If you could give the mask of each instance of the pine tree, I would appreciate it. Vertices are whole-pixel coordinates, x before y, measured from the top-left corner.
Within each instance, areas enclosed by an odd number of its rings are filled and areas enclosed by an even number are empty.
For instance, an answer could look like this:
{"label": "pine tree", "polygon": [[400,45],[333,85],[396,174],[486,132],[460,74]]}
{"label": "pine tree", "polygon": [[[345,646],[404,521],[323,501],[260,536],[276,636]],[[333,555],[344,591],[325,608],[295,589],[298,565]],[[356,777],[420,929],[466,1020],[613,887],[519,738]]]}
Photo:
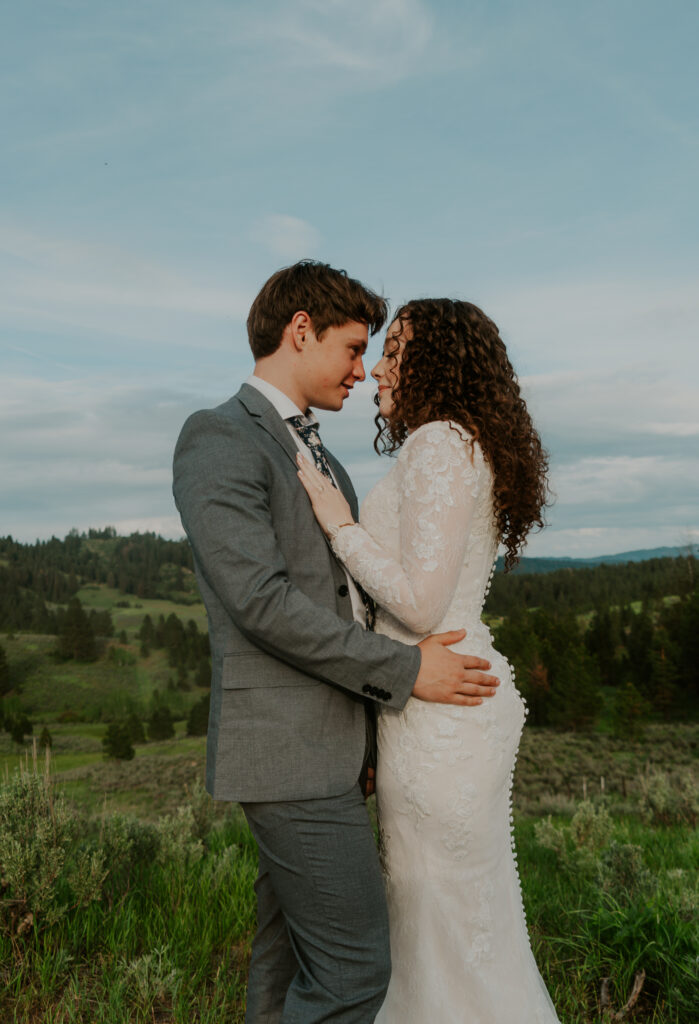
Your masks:
{"label": "pine tree", "polygon": [[540,661],[536,661],[528,673],[526,692],[526,697],[529,714],[528,718],[531,725],[545,725],[547,720],[547,706],[551,688],[549,682],[547,669]]}
{"label": "pine tree", "polygon": [[678,674],[675,661],[671,654],[669,637],[664,629],[660,629],[656,637],[651,655],[652,669],[651,684],[653,708],[660,712],[667,721],[672,717],[673,706],[677,696],[677,682]]}
{"label": "pine tree", "polygon": [[190,686],[188,680],[188,676],[186,667],[181,661],[177,667],[177,689],[185,691],[190,691]]}
{"label": "pine tree", "polygon": [[130,741],[134,744],[141,744],[146,742],[146,737],[143,724],[136,712],[132,711],[127,717],[124,723],[129,735]]}
{"label": "pine tree", "polygon": [[210,704],[210,694],[207,694],[194,704],[190,710],[187,723],[187,735],[196,736],[206,735],[208,729],[208,725]]}
{"label": "pine tree", "polygon": [[62,621],[57,648],[58,655],[63,658],[84,661],[96,661],[97,651],[94,634],[89,620],[78,598],[71,598]]}
{"label": "pine tree", "polygon": [[25,735],[32,735],[33,731],[33,725],[26,715],[21,713],[16,716],[10,718],[9,723],[6,718],[6,725],[13,741],[18,744],[23,744]]}
{"label": "pine tree", "polygon": [[152,644],[155,639],[155,629],[151,618],[149,614],[146,614],[143,619],[138,635],[139,639],[146,644]]}
{"label": "pine tree", "polygon": [[4,648],[0,645],[0,696],[7,694],[12,688],[9,666]]}
{"label": "pine tree", "polygon": [[169,708],[165,705],[160,705],[154,709],[149,720],[148,727],[148,737],[152,740],[165,740],[175,737],[175,731],[171,713]]}
{"label": "pine tree", "polygon": [[195,680],[195,686],[202,688],[210,688],[211,684],[211,667],[208,658],[203,658],[198,662]]}
{"label": "pine tree", "polygon": [[127,727],[124,723],[111,723],[108,727],[107,731],[102,740],[102,744],[105,758],[111,758],[119,760],[131,760],[136,755],[131,741]]}
{"label": "pine tree", "polygon": [[644,720],[647,716],[650,708],[648,703],[629,679],[620,689],[616,697],[612,713],[612,722],[614,734],[622,738],[637,738],[642,735]]}

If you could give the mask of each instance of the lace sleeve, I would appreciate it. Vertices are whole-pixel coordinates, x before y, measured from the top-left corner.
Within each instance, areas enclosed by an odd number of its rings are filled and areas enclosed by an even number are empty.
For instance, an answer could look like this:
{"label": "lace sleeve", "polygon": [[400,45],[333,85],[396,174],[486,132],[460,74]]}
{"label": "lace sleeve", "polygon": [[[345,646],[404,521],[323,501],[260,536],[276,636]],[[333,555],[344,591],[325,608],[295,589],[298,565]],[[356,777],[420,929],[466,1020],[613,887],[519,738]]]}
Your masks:
{"label": "lace sleeve", "polygon": [[409,438],[401,454],[404,464],[399,492],[400,508],[400,562],[394,559],[359,525],[340,528],[332,542],[334,552],[364,589],[385,609],[412,631],[419,634],[429,633],[442,619],[452,600],[464,560],[468,536],[478,494],[487,476],[480,447],[472,443],[468,435],[444,422],[434,422],[417,429]]}

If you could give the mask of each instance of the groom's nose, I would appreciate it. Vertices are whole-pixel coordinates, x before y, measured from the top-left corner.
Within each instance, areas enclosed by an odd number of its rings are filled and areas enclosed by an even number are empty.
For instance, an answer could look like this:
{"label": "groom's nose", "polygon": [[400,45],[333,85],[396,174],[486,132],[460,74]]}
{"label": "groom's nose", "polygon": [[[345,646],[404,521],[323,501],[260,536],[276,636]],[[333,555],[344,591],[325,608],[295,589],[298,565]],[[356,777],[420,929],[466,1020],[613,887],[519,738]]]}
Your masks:
{"label": "groom's nose", "polygon": [[366,378],[366,373],[364,367],[362,358],[358,357],[353,368],[353,375],[358,381],[362,381]]}

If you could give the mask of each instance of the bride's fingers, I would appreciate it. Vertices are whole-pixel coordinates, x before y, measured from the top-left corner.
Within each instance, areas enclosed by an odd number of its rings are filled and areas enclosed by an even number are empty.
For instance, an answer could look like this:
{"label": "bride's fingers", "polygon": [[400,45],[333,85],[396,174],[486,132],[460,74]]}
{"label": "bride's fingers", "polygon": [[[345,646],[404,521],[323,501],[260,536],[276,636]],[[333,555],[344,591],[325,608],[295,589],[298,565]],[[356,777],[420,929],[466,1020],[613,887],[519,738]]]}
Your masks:
{"label": "bride's fingers", "polygon": [[318,490],[322,490],[326,479],[323,475],[309,460],[300,453],[297,456],[298,475],[304,483]]}
{"label": "bride's fingers", "polygon": [[297,474],[307,490],[321,490],[323,478],[308,461],[299,456],[297,461],[298,469]]}

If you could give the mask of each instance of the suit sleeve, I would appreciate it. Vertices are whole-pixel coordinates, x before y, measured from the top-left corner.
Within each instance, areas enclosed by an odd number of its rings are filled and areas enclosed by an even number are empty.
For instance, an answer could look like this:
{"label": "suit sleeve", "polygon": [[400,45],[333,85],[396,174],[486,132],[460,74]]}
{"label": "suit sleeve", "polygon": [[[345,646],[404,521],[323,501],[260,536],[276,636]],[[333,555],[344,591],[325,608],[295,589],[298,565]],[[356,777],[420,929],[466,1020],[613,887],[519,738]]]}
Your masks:
{"label": "suit sleeve", "polygon": [[270,508],[271,467],[254,451],[244,430],[214,412],[201,412],[189,418],[180,435],[174,458],[174,496],[199,569],[237,627],[249,640],[268,653],[321,680],[366,697],[365,685],[392,696],[384,702],[401,708],[411,692],[419,670],[420,650],[363,630],[358,623],[345,621],[332,610],[317,604],[290,581],[287,566],[277,540]]}

